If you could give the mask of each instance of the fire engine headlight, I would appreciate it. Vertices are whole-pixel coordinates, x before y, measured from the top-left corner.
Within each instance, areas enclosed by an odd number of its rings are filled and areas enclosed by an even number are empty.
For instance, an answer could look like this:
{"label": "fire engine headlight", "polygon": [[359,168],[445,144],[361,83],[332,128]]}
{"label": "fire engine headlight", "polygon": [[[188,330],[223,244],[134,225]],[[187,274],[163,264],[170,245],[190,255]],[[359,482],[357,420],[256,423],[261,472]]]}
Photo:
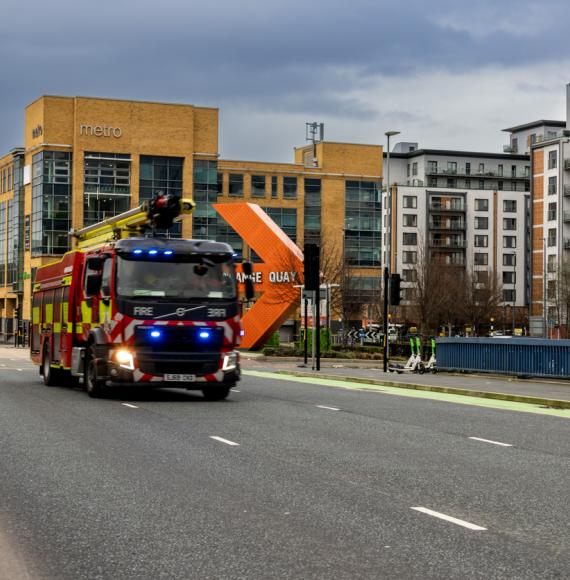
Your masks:
{"label": "fire engine headlight", "polygon": [[134,361],[133,354],[129,351],[125,349],[121,349],[114,352],[114,360],[123,368],[130,370],[134,370]]}
{"label": "fire engine headlight", "polygon": [[238,356],[239,356],[237,352],[233,352],[228,354],[224,355],[224,358],[222,370],[227,371],[233,370],[237,367],[238,361]]}

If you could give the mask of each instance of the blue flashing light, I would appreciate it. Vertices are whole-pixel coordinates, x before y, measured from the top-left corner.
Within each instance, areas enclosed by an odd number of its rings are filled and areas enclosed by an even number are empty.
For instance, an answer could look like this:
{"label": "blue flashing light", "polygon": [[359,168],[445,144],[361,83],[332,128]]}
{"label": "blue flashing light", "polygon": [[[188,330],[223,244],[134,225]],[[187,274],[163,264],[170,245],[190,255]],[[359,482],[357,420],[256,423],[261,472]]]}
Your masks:
{"label": "blue flashing light", "polygon": [[136,249],[132,252],[135,254],[137,254],[137,255],[142,253],[144,251],[141,249]]}
{"label": "blue flashing light", "polygon": [[149,250],[149,255],[156,255],[158,252],[158,250],[154,249]]}
{"label": "blue flashing light", "polygon": [[161,336],[161,332],[157,330],[153,330],[152,332],[151,330],[150,336],[153,338],[160,338]]}
{"label": "blue flashing light", "polygon": [[203,330],[199,332],[199,338],[203,340],[207,340],[211,338],[211,332],[206,330]]}
{"label": "blue flashing light", "polygon": [[164,255],[172,255],[173,253],[173,251],[171,250],[164,250]]}

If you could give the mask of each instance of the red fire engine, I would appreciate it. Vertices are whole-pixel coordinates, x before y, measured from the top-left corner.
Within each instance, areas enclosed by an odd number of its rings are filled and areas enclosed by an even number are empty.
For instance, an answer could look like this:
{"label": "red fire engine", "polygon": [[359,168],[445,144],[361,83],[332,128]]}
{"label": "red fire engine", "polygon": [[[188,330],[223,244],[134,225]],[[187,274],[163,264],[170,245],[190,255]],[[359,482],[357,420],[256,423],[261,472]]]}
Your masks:
{"label": "red fire engine", "polygon": [[[158,194],[152,201],[108,220],[73,233],[77,248],[65,254],[61,260],[38,268],[33,288],[31,356],[48,386],[70,384],[82,377],[86,391],[92,397],[102,396],[109,386],[127,384],[178,387],[201,391],[208,400],[224,399],[240,377],[238,346],[241,330],[233,251],[229,245],[213,241],[176,239],[154,235],[156,228],[165,229],[195,209],[193,200]],[[246,298],[252,298],[253,288],[249,276],[246,285]],[[243,263],[244,274],[251,275],[251,263]]]}

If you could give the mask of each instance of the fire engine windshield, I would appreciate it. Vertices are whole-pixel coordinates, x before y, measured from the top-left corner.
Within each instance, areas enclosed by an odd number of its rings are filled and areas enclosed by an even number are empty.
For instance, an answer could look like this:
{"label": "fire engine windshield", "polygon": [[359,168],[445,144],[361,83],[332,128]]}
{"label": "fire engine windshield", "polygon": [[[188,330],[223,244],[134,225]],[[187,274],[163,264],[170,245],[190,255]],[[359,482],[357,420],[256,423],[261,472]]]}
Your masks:
{"label": "fire engine windshield", "polygon": [[198,262],[183,261],[179,262],[170,261],[130,260],[119,256],[117,266],[116,286],[118,295],[125,297],[161,297],[173,299],[203,298],[216,299],[232,299],[236,297],[236,283],[233,263],[229,262],[216,263],[205,260]]}

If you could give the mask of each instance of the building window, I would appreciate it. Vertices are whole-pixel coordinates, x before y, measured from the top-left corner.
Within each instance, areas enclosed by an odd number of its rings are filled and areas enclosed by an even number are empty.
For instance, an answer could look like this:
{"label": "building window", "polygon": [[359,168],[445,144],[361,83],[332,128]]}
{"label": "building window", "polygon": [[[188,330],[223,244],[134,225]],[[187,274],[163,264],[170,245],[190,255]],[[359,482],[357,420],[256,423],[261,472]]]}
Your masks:
{"label": "building window", "polygon": [[0,202],[0,285],[5,285],[6,281],[5,275],[6,261],[6,250],[7,246],[6,227],[6,202]]}
{"label": "building window", "polygon": [[481,190],[485,189],[485,183],[484,179],[479,179],[479,183],[478,188]]}
{"label": "building window", "polygon": [[509,230],[511,231],[516,230],[516,225],[517,221],[516,218],[503,218],[503,229],[505,230]]}
{"label": "building window", "polygon": [[304,199],[304,243],[320,243],[321,215],[321,179],[304,178],[304,188],[305,192]]}
{"label": "building window", "polygon": [[380,266],[380,245],[381,239],[380,222],[381,210],[380,183],[365,181],[345,181],[345,257],[349,264],[357,266]]}
{"label": "building window", "polygon": [[266,189],[266,177],[258,175],[251,175],[251,197],[265,197]]}
{"label": "building window", "polygon": [[416,282],[417,280],[417,270],[413,269],[406,268],[402,270],[402,280],[405,282]]}
{"label": "building window", "polygon": [[437,177],[428,177],[428,187],[438,187],[438,181]]}
{"label": "building window", "polygon": [[476,199],[475,200],[475,211],[488,211],[489,209],[489,200],[487,199],[478,198]]}
{"label": "building window", "polygon": [[518,151],[518,138],[512,138],[511,141],[511,148],[513,153],[519,152]]}
{"label": "building window", "polygon": [[130,184],[131,164],[130,155],[122,154],[91,152],[86,152],[84,159],[84,225],[88,226],[126,211],[130,208]]}
{"label": "building window", "polygon": [[466,175],[470,175],[471,173],[471,164],[470,162],[466,162],[465,167],[465,173]]}
{"label": "building window", "polygon": [[555,221],[557,218],[557,204],[558,203],[554,202],[548,204],[548,208],[547,217],[548,221]]}
{"label": "building window", "polygon": [[284,232],[294,243],[297,241],[297,208],[274,208],[264,207],[263,209]]}
{"label": "building window", "polygon": [[416,264],[417,262],[417,251],[403,251],[402,254],[402,262],[405,264]]}
{"label": "building window", "polygon": [[516,248],[516,236],[503,236],[503,248]]}
{"label": "building window", "polygon": [[557,167],[557,151],[550,151],[548,154],[548,169],[553,169]]}
{"label": "building window", "polygon": [[451,174],[456,174],[457,172],[457,162],[449,161],[447,163],[447,169],[446,173]]}
{"label": "building window", "polygon": [[431,174],[437,174],[437,165],[438,167],[437,161],[433,161],[429,160],[428,162],[427,160],[427,172]]}
{"label": "building window", "polygon": [[278,180],[277,176],[272,176],[271,179],[271,197],[273,198],[277,198],[278,196]]}
{"label": "building window", "polygon": [[403,245],[417,245],[417,233],[415,232],[404,232],[403,235]]}
{"label": "building window", "polygon": [[216,240],[225,242],[230,244],[239,255],[242,247],[241,239],[223,219],[218,217],[212,205],[217,202],[223,184],[222,174],[218,174],[218,165],[216,160],[203,160],[195,159],[193,165],[193,198],[196,203],[196,208],[192,215],[192,234],[194,238]]}
{"label": "building window", "polygon": [[498,165],[498,170],[497,172],[499,177],[502,177],[503,175],[503,165],[501,164]]}
{"label": "building window", "polygon": [[503,292],[503,302],[515,303],[516,299],[516,290],[514,289],[504,289]]}
{"label": "building window", "polygon": [[140,181],[139,200],[145,200],[150,199],[159,191],[166,194],[182,195],[183,186],[182,175],[184,158],[176,157],[160,157],[140,156]]}
{"label": "building window", "polygon": [[480,253],[476,252],[478,253],[474,253],[474,264],[480,266],[484,266],[488,265],[488,254],[486,253]]}
{"label": "building window", "polygon": [[411,173],[411,166],[409,162],[407,165],[407,177],[410,177]]}
{"label": "building window", "polygon": [[413,162],[412,165],[412,174],[413,176],[417,176],[418,174],[418,164],[417,162]]}
{"label": "building window", "polygon": [[456,178],[447,178],[446,188],[453,189],[457,187],[457,182]]}
{"label": "building window", "polygon": [[484,174],[485,168],[484,163],[479,163],[478,170],[479,175],[480,175]]}
{"label": "building window", "polygon": [[547,271],[550,273],[556,272],[557,268],[557,256],[554,254],[552,254],[547,256]]}
{"label": "building window", "polygon": [[498,183],[497,189],[501,191],[504,190],[504,182],[503,180],[499,180]]}
{"label": "building window", "polygon": [[475,229],[488,229],[488,217],[481,217],[477,216],[476,218],[475,216]]}
{"label": "building window", "polygon": [[556,239],[557,237],[555,228],[550,228],[552,229],[548,229],[547,244],[548,247],[551,247],[556,246]]}
{"label": "building window", "polygon": [[470,178],[466,178],[465,181],[465,187],[466,189],[470,189],[471,187],[471,180]]}
{"label": "building window", "polygon": [[514,271],[503,271],[502,276],[503,285],[504,284],[515,284],[516,282],[516,272]]}
{"label": "building window", "polygon": [[516,254],[514,253],[507,253],[503,254],[503,266],[508,266],[515,267],[516,265]]}
{"label": "building window", "polygon": [[475,235],[475,247],[488,247],[488,236],[486,235]]}
{"label": "building window", "polygon": [[[32,256],[64,254],[69,248],[68,232],[71,226],[71,154],[67,152],[43,151],[32,157]],[[9,211],[12,219],[19,210],[18,204],[11,204]],[[8,244],[12,237],[8,231]],[[85,194],[86,200],[91,194]]]}
{"label": "building window", "polygon": [[557,287],[556,280],[549,280],[547,283],[547,298],[550,300],[556,300],[557,296]]}
{"label": "building window", "polygon": [[417,215],[415,214],[403,214],[403,226],[406,227],[417,227]]}
{"label": "building window", "polygon": [[484,284],[488,283],[489,279],[489,272],[486,270],[478,270],[476,271],[475,272],[475,279],[476,283]]}
{"label": "building window", "polygon": [[403,207],[407,209],[417,209],[417,196],[413,196],[405,195],[403,197]]}
{"label": "building window", "polygon": [[244,178],[243,174],[235,174],[229,173],[229,196],[238,196],[242,197],[244,194]]}
{"label": "building window", "polygon": [[297,177],[291,177],[287,176],[283,178],[283,197],[286,199],[297,199]]}
{"label": "building window", "polygon": [[557,193],[557,178],[558,177],[554,176],[548,178],[548,195],[552,195]]}
{"label": "building window", "polygon": [[515,200],[503,200],[503,212],[508,213],[513,213],[517,211],[517,201]]}

